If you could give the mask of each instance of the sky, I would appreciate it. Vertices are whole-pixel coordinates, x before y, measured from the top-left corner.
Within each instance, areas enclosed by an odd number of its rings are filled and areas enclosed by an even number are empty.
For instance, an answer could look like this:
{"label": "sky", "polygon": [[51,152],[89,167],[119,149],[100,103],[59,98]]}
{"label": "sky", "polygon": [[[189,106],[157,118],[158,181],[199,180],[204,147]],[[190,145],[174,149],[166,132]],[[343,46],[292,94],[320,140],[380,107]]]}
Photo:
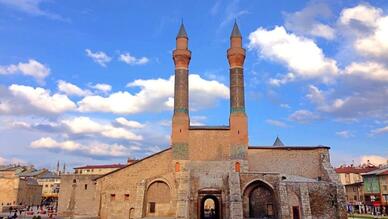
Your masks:
{"label": "sky", "polygon": [[192,125],[227,125],[229,113],[229,68],[226,56],[233,23],[237,20],[247,53],[244,67],[246,108],[249,121],[249,142],[251,146],[272,145],[278,135],[286,145],[303,146],[329,145],[333,166],[370,161],[376,164],[387,163],[388,154],[388,1],[273,1],[269,0],[253,1],[158,1],[46,0],[0,0],[0,164],[23,163],[53,169],[58,161],[69,168],[87,164],[125,163],[127,158],[138,159],[169,147],[173,101],[174,66],[172,55],[179,26],[183,19],[189,39],[189,48],[192,52],[190,67],[190,116]]}

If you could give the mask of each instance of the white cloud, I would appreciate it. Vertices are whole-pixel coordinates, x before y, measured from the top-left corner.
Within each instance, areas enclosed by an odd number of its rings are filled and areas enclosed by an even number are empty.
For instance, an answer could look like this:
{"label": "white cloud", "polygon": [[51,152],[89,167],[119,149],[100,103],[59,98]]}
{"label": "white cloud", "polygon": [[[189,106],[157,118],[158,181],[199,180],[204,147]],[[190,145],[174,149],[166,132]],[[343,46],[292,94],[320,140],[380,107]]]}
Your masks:
{"label": "white cloud", "polygon": [[277,120],[267,119],[266,122],[267,123],[271,125],[283,128],[285,128],[289,127],[287,124],[281,121]]}
{"label": "white cloud", "polygon": [[297,110],[288,117],[289,120],[304,124],[306,124],[312,122],[314,120],[320,119],[319,118],[319,116],[310,111],[306,110]]}
{"label": "white cloud", "polygon": [[386,100],[388,93],[388,88],[374,85],[363,85],[367,87],[356,88],[360,90],[358,91],[348,87],[344,89],[348,89],[353,92],[348,95],[348,91],[344,94],[340,91],[333,89],[326,91],[321,91],[317,86],[310,85],[307,97],[317,107],[318,111],[330,114],[342,119],[352,119],[370,117],[385,118],[387,117],[388,103]]}
{"label": "white cloud", "polygon": [[98,90],[103,92],[106,93],[111,91],[112,87],[112,86],[108,84],[99,83],[97,84],[89,86],[91,87]]}
{"label": "white cloud", "polygon": [[89,49],[86,49],[85,51],[87,56],[91,58],[92,58],[93,61],[104,67],[106,67],[107,63],[109,63],[110,62],[112,58],[110,57],[105,53],[101,51],[93,52]]}
{"label": "white cloud", "polygon": [[30,59],[29,61],[25,63],[21,62],[17,64],[14,64],[6,66],[0,66],[0,74],[13,74],[20,73],[24,75],[30,76],[34,78],[39,82],[43,82],[44,78],[48,76],[50,73],[50,69],[43,64],[33,59]]}
{"label": "white cloud", "polygon": [[57,83],[58,90],[68,95],[83,96],[85,96],[90,94],[92,93],[88,90],[83,90],[77,86],[71,83],[61,80],[60,79]]}
{"label": "white cloud", "polygon": [[119,128],[111,126],[113,125],[99,123],[90,119],[89,117],[76,117],[74,118],[60,121],[73,133],[76,134],[95,134],[110,138],[119,139],[133,140],[138,141],[143,139],[142,136],[134,134],[134,133],[126,129],[118,127]]}
{"label": "white cloud", "polygon": [[2,4],[14,9],[31,15],[38,16],[43,16],[51,19],[60,20],[66,20],[59,15],[42,9],[42,3],[47,2],[51,2],[48,0],[0,0],[0,4]]}
{"label": "white cloud", "polygon": [[58,149],[66,151],[75,152],[79,152],[84,153],[88,155],[101,156],[129,156],[129,150],[125,146],[117,144],[112,144],[112,145],[96,142],[91,143],[86,145],[70,140],[61,141],[57,141],[49,137],[45,137],[34,141],[30,143],[31,148],[40,149],[49,149],[53,150]]}
{"label": "white cloud", "polygon": [[327,25],[323,24],[317,24],[315,25],[314,25],[311,31],[311,35],[315,36],[319,36],[328,39],[334,39],[335,37],[335,30],[331,27]]}
{"label": "white cloud", "polygon": [[344,138],[349,138],[354,136],[351,132],[347,130],[342,130],[344,131],[340,131],[336,132],[336,135],[341,137]]}
{"label": "white cloud", "polygon": [[249,48],[257,51],[260,56],[282,63],[298,78],[307,79],[316,78],[326,82],[331,81],[333,77],[337,75],[338,71],[337,65],[335,60],[330,58],[326,58],[321,48],[319,48],[313,40],[295,35],[291,33],[287,33],[283,26],[277,26],[272,30],[267,30],[263,28],[259,28],[249,35]]}
{"label": "white cloud", "polygon": [[[144,112],[155,112],[172,109],[173,105],[174,80],[174,76],[172,76],[168,79],[162,79],[136,80],[128,84],[127,86],[132,88],[136,87],[140,88],[140,91],[134,94],[130,93],[127,91],[120,91],[113,93],[106,97],[95,95],[91,96],[87,96],[78,102],[80,111],[85,112],[110,112],[122,114],[130,114]],[[211,81],[203,79],[198,75],[194,74],[190,74],[189,78],[190,82],[189,85],[191,105],[193,109],[199,109],[213,106],[218,99],[227,99],[229,96],[229,89],[222,83],[212,80]]]}
{"label": "white cloud", "polygon": [[368,161],[373,164],[376,165],[384,164],[388,164],[388,157],[384,157],[379,155],[365,155],[360,158],[361,163],[364,164],[368,163]]}
{"label": "white cloud", "polygon": [[123,126],[125,126],[131,128],[143,128],[144,126],[144,125],[136,121],[132,121],[128,120],[127,119],[123,117],[120,117],[115,119],[115,122]]}
{"label": "white cloud", "polygon": [[335,30],[331,27],[318,21],[318,19],[322,20],[331,16],[331,12],[329,8],[326,4],[320,3],[312,3],[314,4],[309,4],[303,9],[299,11],[290,14],[286,14],[285,27],[289,30],[301,35],[307,35],[324,38],[330,40],[335,38]]}
{"label": "white cloud", "polygon": [[347,8],[342,10],[341,13],[339,20],[340,24],[345,25],[351,25],[356,22],[365,25],[369,27],[376,27],[377,21],[382,15],[382,10],[368,5],[362,4],[356,6],[351,8]]}
{"label": "white cloud", "polygon": [[377,25],[377,27],[374,33],[364,38],[361,38],[355,41],[354,45],[356,49],[359,53],[363,55],[367,55],[379,58],[379,57],[383,57],[388,58],[388,43],[386,39],[388,35],[388,16],[382,18],[378,20]]}
{"label": "white cloud", "polygon": [[343,9],[339,18],[339,22],[345,30],[344,31],[345,35],[351,37],[350,41],[353,45],[354,49],[362,56],[380,59],[388,59],[388,43],[386,37],[388,34],[388,16],[384,16],[382,9],[378,8],[365,4],[360,4],[354,7]]}
{"label": "white cloud", "polygon": [[382,134],[388,133],[388,126],[386,126],[384,127],[375,129],[371,131],[372,136],[373,135]]}
{"label": "white cloud", "polygon": [[120,53],[119,60],[126,63],[130,65],[143,65],[148,63],[149,61],[150,60],[146,57],[137,58],[133,56],[129,53],[123,53],[125,54],[121,54]]}
{"label": "white cloud", "polygon": [[[41,111],[49,113],[62,113],[66,111],[74,110],[77,106],[65,95],[59,94],[55,94],[51,95],[49,91],[39,87],[35,88],[28,86],[13,84],[9,88],[10,92],[16,97],[21,99],[27,102],[23,102],[26,103]],[[25,108],[29,106],[24,105]]]}
{"label": "white cloud", "polygon": [[369,79],[379,81],[384,81],[388,82],[388,68],[382,64],[375,62],[364,62],[362,63],[352,63],[348,66],[345,68],[344,73],[348,75],[360,76],[364,79]]}

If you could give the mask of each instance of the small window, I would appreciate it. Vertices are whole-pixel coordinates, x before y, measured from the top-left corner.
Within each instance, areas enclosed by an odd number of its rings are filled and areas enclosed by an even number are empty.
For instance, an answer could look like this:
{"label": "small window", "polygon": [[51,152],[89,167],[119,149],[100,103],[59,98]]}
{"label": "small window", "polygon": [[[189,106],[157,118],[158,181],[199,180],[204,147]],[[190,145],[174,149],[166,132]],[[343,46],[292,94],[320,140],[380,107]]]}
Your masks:
{"label": "small window", "polygon": [[115,200],[116,195],[115,194],[111,194],[110,196],[110,200],[113,201]]}
{"label": "small window", "polygon": [[124,196],[124,200],[129,200],[129,194],[125,194]]}
{"label": "small window", "polygon": [[154,202],[150,202],[149,205],[150,207],[149,210],[150,208],[149,212],[151,213],[155,213],[155,211],[156,203]]}
{"label": "small window", "polygon": [[76,179],[73,179],[73,183],[76,183]]}
{"label": "small window", "polygon": [[236,162],[235,165],[235,172],[240,172],[241,167],[239,162]]}
{"label": "small window", "polygon": [[88,186],[86,183],[84,186],[85,191],[86,189],[87,191]]}
{"label": "small window", "polygon": [[47,188],[48,186],[46,183],[45,187]]}
{"label": "small window", "polygon": [[355,194],[354,199],[356,202],[357,200],[357,196]]}

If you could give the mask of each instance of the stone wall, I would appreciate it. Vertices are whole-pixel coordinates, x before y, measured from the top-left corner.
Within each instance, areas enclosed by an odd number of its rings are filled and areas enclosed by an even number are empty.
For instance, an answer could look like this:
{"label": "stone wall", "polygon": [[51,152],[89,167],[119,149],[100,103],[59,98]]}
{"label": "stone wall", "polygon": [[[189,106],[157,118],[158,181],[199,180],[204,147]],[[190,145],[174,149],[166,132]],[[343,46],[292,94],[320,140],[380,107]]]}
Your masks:
{"label": "stone wall", "polygon": [[321,167],[320,155],[323,153],[326,154],[328,153],[328,149],[323,148],[304,150],[299,149],[295,150],[277,149],[251,149],[251,147],[248,151],[248,161],[249,171],[256,172],[272,172],[285,174],[292,175],[302,176],[313,179],[324,176]]}
{"label": "stone wall", "polygon": [[82,216],[95,217],[98,215],[99,203],[99,195],[96,191],[96,183],[94,180],[98,175],[88,175],[70,174],[68,175],[61,175],[61,184],[58,201],[58,209],[59,215],[64,216]]}
{"label": "stone wall", "polygon": [[18,191],[18,195],[17,202],[18,204],[22,203],[24,205],[39,205],[41,204],[42,196],[42,186],[37,184],[29,184],[27,180],[25,179],[20,179],[19,184]]}
{"label": "stone wall", "polygon": [[[130,165],[118,171],[113,172],[101,178],[97,179],[98,193],[101,194],[100,210],[99,214],[101,219],[118,218],[129,218],[131,211],[133,215],[133,218],[140,218],[146,216],[146,208],[144,208],[144,201],[148,187],[155,181],[163,181],[170,187],[171,193],[172,207],[171,212],[176,212],[176,185],[174,173],[175,162],[172,159],[172,149],[167,149]],[[114,195],[114,200],[112,197]]]}
{"label": "stone wall", "polygon": [[26,179],[19,179],[21,178],[10,171],[9,172],[3,171],[0,176],[0,205],[4,206],[9,204],[10,205],[17,205],[21,203],[24,205],[37,205],[41,203],[42,193],[42,186],[33,184],[29,184]]}
{"label": "stone wall", "polygon": [[17,203],[17,197],[19,182],[19,177],[15,176],[0,176],[0,205],[4,205],[11,204],[13,205]]}
{"label": "stone wall", "polygon": [[229,160],[230,142],[230,130],[189,130],[189,160],[210,160],[214,161],[221,160]]}

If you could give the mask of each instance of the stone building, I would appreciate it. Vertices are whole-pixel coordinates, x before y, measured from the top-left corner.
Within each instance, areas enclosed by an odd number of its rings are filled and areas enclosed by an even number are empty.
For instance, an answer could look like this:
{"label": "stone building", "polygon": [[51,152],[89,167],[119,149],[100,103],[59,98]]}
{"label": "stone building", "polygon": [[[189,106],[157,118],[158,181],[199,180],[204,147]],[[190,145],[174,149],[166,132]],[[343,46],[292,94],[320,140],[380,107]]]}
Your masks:
{"label": "stone building", "polygon": [[58,195],[60,187],[60,176],[57,170],[57,173],[51,172],[52,171],[47,171],[46,173],[38,177],[37,176],[37,180],[38,184],[42,186],[42,203],[47,204],[51,204],[49,203],[55,204],[58,200]]}
{"label": "stone building", "polygon": [[[100,176],[121,168],[127,166],[123,164],[110,164],[108,165],[88,165],[74,168],[74,173],[70,174],[62,174],[60,179],[61,185],[59,193],[58,206],[58,211],[60,216],[71,216],[94,217],[98,214],[99,204],[99,197],[96,191],[96,183],[95,179]],[[134,161],[132,160],[128,160],[128,164]]]}
{"label": "stone building", "polygon": [[16,166],[8,166],[10,167],[5,167],[0,170],[0,212],[5,206],[28,205],[37,205],[41,203],[42,186],[38,184],[35,178],[25,177],[23,173],[29,171],[26,167]]}
{"label": "stone building", "polygon": [[365,204],[368,208],[367,210],[376,214],[377,213],[381,214],[388,215],[388,166],[386,166],[373,171],[362,174],[364,181],[364,186]]}
{"label": "stone building", "polygon": [[360,213],[365,212],[364,187],[363,179],[362,174],[378,169],[375,165],[369,163],[358,166],[351,165],[347,166],[344,165],[337,168],[335,170],[339,177],[341,184],[344,185],[345,189],[347,206],[348,210],[352,212],[356,212]]}
{"label": "stone building", "polygon": [[330,163],[328,146],[285,146],[279,142],[274,146],[251,146],[248,141],[248,119],[245,107],[243,70],[246,53],[242,45],[242,36],[236,23],[230,37],[230,48],[226,51],[230,69],[230,107],[229,124],[225,126],[190,126],[188,80],[191,52],[188,48],[188,36],[182,23],[176,39],[176,49],[172,52],[175,65],[174,110],[172,121],[171,147],[112,172],[96,178],[95,205],[92,210],[98,209],[95,216],[103,219],[159,217],[200,219],[205,218],[227,219],[258,218],[279,218],[286,219],[309,218],[342,219],[346,218],[344,189]]}
{"label": "stone building", "polygon": [[100,175],[108,173],[113,171],[119,168],[121,168],[125,166],[125,164],[110,164],[108,165],[88,165],[74,168],[75,172],[75,174],[94,175]]}

